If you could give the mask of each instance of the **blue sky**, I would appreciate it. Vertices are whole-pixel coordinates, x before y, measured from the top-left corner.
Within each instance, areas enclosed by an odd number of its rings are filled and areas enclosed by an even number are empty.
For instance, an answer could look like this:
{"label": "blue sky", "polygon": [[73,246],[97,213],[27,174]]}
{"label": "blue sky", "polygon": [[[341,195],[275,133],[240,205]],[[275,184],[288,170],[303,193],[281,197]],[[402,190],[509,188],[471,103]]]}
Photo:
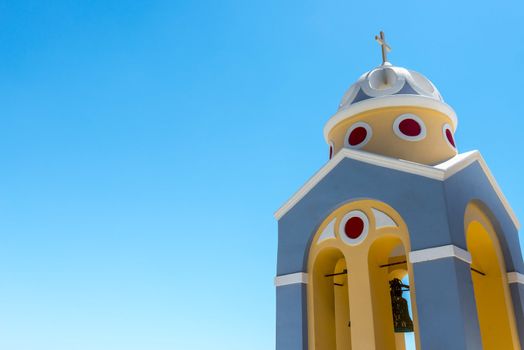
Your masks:
{"label": "blue sky", "polygon": [[262,349],[274,348],[274,286],[277,228],[272,213],[326,161],[328,150],[321,131],[348,86],[361,74],[380,63],[380,50],[372,37],[383,28],[392,47],[390,62],[422,72],[434,82],[460,118],[456,141],[461,151],[480,149],[518,216],[524,221],[524,184],[521,180],[524,120],[521,110],[524,50],[523,1],[471,2],[443,1],[233,1],[1,1],[0,9],[0,348],[12,350]]}

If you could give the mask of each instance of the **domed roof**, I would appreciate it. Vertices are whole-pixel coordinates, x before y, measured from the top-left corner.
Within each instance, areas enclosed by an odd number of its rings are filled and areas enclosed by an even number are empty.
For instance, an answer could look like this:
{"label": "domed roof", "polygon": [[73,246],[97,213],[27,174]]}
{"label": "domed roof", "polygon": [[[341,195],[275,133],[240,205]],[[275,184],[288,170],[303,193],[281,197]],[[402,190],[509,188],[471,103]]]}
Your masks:
{"label": "domed roof", "polygon": [[336,114],[329,119],[324,128],[324,135],[327,141],[329,131],[342,120],[350,118],[360,113],[374,109],[386,107],[411,106],[427,108],[441,112],[450,117],[456,130],[457,120],[454,110],[448,105],[444,101],[438,90],[429,79],[417,72],[401,67],[394,66],[388,62],[384,62],[383,64],[362,75],[345,93],[340,103]]}
{"label": "domed roof", "polygon": [[393,66],[389,62],[385,62],[384,64],[362,75],[347,91],[343,97],[339,106],[339,111],[345,109],[354,104],[364,100],[385,96],[394,95],[416,95],[428,97],[443,102],[441,95],[431,81],[421,74],[417,72],[409,70],[405,68]]}

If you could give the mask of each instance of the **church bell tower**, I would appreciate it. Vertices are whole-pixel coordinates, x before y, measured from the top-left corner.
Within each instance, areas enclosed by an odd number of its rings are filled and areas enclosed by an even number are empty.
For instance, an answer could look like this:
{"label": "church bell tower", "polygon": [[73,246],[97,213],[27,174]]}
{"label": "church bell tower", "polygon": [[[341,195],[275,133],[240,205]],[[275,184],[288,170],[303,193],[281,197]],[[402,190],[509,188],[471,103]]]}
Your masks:
{"label": "church bell tower", "polygon": [[300,188],[275,214],[278,224],[278,254],[276,284],[276,350],[402,350],[406,348],[405,335],[410,333],[418,350],[514,350],[524,348],[524,267],[518,236],[519,222],[478,150],[458,154],[454,135],[458,122],[455,112],[444,100],[432,82],[420,73],[393,65],[387,59],[388,45],[382,32],[376,39],[382,47],[382,64],[361,76],[345,93],[336,113],[327,121],[323,131],[329,150],[329,161]]}

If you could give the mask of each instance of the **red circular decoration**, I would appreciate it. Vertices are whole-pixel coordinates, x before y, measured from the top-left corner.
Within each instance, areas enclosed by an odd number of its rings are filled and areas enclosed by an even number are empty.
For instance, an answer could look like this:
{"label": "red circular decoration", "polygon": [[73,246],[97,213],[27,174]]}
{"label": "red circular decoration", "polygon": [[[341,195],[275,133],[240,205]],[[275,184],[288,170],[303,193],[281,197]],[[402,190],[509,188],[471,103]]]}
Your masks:
{"label": "red circular decoration", "polygon": [[367,135],[367,131],[364,127],[360,126],[352,130],[350,134],[348,139],[349,145],[354,146],[355,146],[361,143],[366,139]]}
{"label": "red circular decoration", "polygon": [[450,129],[449,128],[445,130],[445,135],[449,143],[454,147],[456,147],[455,144],[454,138],[452,133]]}
{"label": "red circular decoration", "polygon": [[398,127],[401,132],[405,135],[411,137],[419,136],[422,130],[421,125],[415,120],[410,118],[406,118],[399,123]]}
{"label": "red circular decoration", "polygon": [[364,228],[364,222],[361,218],[354,216],[356,217],[351,217],[346,223],[344,227],[345,235],[351,239],[355,239],[359,237],[363,232]]}

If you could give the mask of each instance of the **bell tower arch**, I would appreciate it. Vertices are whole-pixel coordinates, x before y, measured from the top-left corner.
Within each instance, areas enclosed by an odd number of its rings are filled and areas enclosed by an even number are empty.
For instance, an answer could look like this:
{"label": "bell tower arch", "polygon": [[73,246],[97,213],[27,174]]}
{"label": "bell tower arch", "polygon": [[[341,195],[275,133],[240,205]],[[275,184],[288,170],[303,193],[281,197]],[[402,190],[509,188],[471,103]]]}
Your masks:
{"label": "bell tower arch", "polygon": [[466,208],[464,221],[467,246],[472,258],[471,271],[483,348],[485,350],[510,349],[519,348],[519,340],[517,334],[517,329],[509,287],[504,257],[495,228],[478,202],[472,201]]}
{"label": "bell tower arch", "polygon": [[[411,270],[406,254],[410,247],[408,230],[400,215],[386,204],[373,200],[358,200],[343,205],[332,212],[323,222],[315,234],[311,243],[308,260],[308,269],[309,281],[307,289],[308,299],[308,329],[310,349],[320,350],[341,349],[385,349],[398,350],[405,349],[403,332],[413,332],[413,322],[409,316],[407,304],[400,291],[398,307],[394,309],[392,302],[390,283],[397,279],[405,279]],[[394,312],[397,319],[402,316],[406,322],[404,329],[400,329],[400,324],[394,322]],[[411,297],[414,300],[414,289],[410,289]]]}

